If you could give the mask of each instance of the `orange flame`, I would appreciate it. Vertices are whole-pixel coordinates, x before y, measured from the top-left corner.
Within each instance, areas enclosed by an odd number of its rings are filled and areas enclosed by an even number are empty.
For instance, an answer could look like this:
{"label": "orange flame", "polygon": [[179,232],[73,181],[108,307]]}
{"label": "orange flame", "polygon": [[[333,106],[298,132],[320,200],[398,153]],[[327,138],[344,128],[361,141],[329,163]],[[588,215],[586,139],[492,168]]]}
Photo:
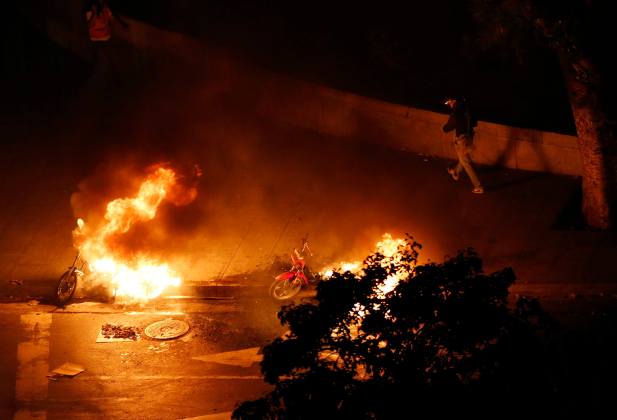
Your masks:
{"label": "orange flame", "polygon": [[[400,247],[405,245],[405,240],[399,238],[394,240],[389,233],[385,233],[382,237],[382,241],[377,242],[377,250],[387,259],[383,261],[383,264],[394,263],[399,263],[401,259]],[[377,295],[383,298],[386,294],[395,289],[402,278],[403,278],[410,273],[396,272],[388,276],[382,285],[378,286]]]}
{"label": "orange flame", "polygon": [[[374,250],[385,258],[381,261],[382,268],[392,264],[398,267],[403,256],[404,248],[407,244],[405,240],[400,238],[393,239],[390,233],[386,233],[382,235],[382,240],[377,242]],[[379,299],[384,299],[386,295],[397,287],[400,281],[408,277],[411,274],[405,270],[399,268],[389,275],[382,284],[378,285],[373,291],[375,296]],[[357,302],[349,313],[354,317],[346,326],[351,336],[356,337],[365,317],[370,309]],[[362,272],[362,264],[357,262],[350,263],[342,262],[337,265],[341,272],[349,271],[355,274]],[[322,276],[327,278],[333,275],[333,269],[326,269],[321,272]],[[360,379],[364,378],[363,367],[361,362],[357,374]],[[336,337],[341,334],[340,328],[335,328],[332,332],[332,337]],[[384,340],[380,340],[378,343],[379,348],[385,348],[389,344]],[[374,304],[374,309],[378,308],[381,304]]]}
{"label": "orange flame", "polygon": [[[386,257],[382,263],[385,265],[391,262],[395,263],[400,262],[401,255],[400,251],[400,247],[405,245],[405,240],[400,238],[394,239],[390,233],[384,233],[381,240],[376,243],[375,247],[375,251]],[[328,278],[332,276],[335,269],[341,272],[345,272],[358,273],[362,271],[362,263],[358,261],[352,262],[342,262],[335,264],[323,269],[320,273],[323,277]],[[405,277],[408,273],[397,272],[390,275],[378,289],[376,293],[381,297],[396,288],[401,279]]]}
{"label": "orange flame", "polygon": [[[172,169],[157,165],[142,183],[135,197],[114,199],[107,204],[104,222],[98,228],[92,229],[81,219],[77,220],[78,227],[73,231],[75,243],[83,258],[90,263],[91,276],[106,280],[113,289],[116,297],[130,301],[144,301],[159,296],[167,286],[179,286],[181,279],[166,264],[151,256],[140,254],[126,258],[112,246],[112,239],[127,233],[136,222],[146,222],[155,218],[159,205],[166,199],[178,198],[177,176]],[[196,190],[192,188],[183,192],[188,199],[179,200],[183,205],[195,198]]]}

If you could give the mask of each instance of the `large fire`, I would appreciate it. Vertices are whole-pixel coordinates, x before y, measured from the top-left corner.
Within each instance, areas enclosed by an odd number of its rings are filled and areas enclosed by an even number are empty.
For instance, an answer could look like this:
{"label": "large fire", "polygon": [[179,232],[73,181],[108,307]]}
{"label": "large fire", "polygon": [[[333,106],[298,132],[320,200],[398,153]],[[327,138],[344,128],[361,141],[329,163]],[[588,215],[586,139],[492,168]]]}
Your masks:
{"label": "large fire", "polygon": [[177,204],[187,204],[196,197],[196,188],[188,189],[178,185],[176,172],[168,167],[157,165],[150,172],[133,197],[113,199],[107,205],[103,222],[94,228],[88,225],[80,218],[77,222],[78,226],[73,232],[75,245],[84,259],[89,262],[90,276],[106,282],[119,300],[132,301],[145,301],[157,297],[169,286],[178,286],[182,280],[166,263],[142,250],[134,250],[129,255],[114,244],[120,235],[126,234],[136,223],[148,222],[155,218],[160,204],[165,200],[173,201]]}
{"label": "large fire", "polygon": [[[375,248],[376,252],[384,256],[383,264],[399,263],[401,258],[400,247],[406,244],[405,240],[400,238],[393,238],[390,233],[384,233],[381,240],[376,243]],[[362,270],[362,263],[359,261],[342,262],[323,269],[320,273],[323,277],[328,278],[332,276],[334,271],[358,273]],[[402,279],[410,273],[396,272],[390,275],[378,289],[376,292],[379,296],[383,296],[394,289]]]}
{"label": "large fire", "polygon": [[[390,234],[387,233],[383,235],[382,240],[378,242],[376,246],[379,253],[380,253],[385,257],[384,264],[393,263],[397,265],[401,262],[402,255],[400,251],[400,247],[405,245],[405,240],[398,238],[394,240]],[[402,272],[400,270],[389,275],[382,285],[379,286],[377,291],[378,295],[382,297],[396,288],[401,279],[402,279],[410,273]]]}
{"label": "large fire", "polygon": [[[375,252],[380,254],[384,257],[381,263],[383,267],[391,265],[399,268],[402,257],[402,250],[406,245],[406,240],[399,238],[394,239],[390,233],[384,233],[381,240],[376,243],[375,248]],[[400,281],[406,278],[410,274],[402,269],[398,269],[397,271],[390,273],[383,283],[378,285],[374,291],[375,296],[383,300],[387,294],[396,288]],[[350,272],[354,274],[362,272],[363,268],[362,262],[357,261],[352,262],[341,262],[332,268],[325,268],[319,273],[322,277],[327,278],[331,277],[335,271],[342,272]],[[366,308],[357,303],[351,311],[357,315],[356,324],[348,326],[353,330],[358,328],[361,324],[366,312]],[[338,334],[335,330],[334,334]]]}
{"label": "large fire", "polygon": [[[382,255],[381,266],[385,267],[389,266],[398,267],[396,271],[390,273],[383,283],[379,285],[373,290],[374,296],[380,299],[384,299],[388,293],[395,289],[401,280],[405,279],[411,274],[401,267],[404,248],[408,246],[406,240],[399,238],[394,239],[391,234],[385,233],[375,246],[375,252]],[[367,313],[371,308],[367,308],[360,303],[356,303],[350,312],[352,319],[346,326],[349,333],[354,338],[358,337],[360,328]],[[335,270],[340,272],[344,272],[348,271],[355,274],[362,272],[364,266],[358,261],[353,262],[342,262],[332,268],[325,268],[320,274],[327,278],[332,276]],[[340,363],[341,359],[336,351],[321,351],[319,357],[323,360],[329,361],[335,364]],[[363,380],[367,378],[365,367],[364,363],[358,363],[356,370],[356,378]],[[341,329],[337,327],[333,329],[331,335],[335,338],[341,335]],[[389,344],[384,339],[378,342],[379,348],[385,348]],[[381,305],[377,303],[372,307],[377,308]]]}

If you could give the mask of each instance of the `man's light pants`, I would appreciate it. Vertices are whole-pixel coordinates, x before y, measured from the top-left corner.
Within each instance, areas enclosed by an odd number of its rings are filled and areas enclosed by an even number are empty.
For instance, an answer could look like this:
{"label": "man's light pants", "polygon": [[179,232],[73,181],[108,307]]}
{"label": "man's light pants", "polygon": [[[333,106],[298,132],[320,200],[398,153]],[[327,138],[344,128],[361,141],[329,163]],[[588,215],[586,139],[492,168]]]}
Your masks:
{"label": "man's light pants", "polygon": [[456,175],[460,175],[464,168],[471,181],[475,188],[481,187],[481,183],[473,167],[472,161],[470,155],[470,147],[469,142],[466,136],[459,136],[455,137],[454,144],[456,152],[458,158],[458,162],[455,168]]}

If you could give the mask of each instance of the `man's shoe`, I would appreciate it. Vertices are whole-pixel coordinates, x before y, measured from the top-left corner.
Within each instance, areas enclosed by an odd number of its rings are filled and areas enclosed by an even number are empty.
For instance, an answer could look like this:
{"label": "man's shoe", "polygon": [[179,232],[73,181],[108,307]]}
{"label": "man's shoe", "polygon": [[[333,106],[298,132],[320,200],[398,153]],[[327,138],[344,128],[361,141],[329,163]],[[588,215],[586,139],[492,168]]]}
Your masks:
{"label": "man's shoe", "polygon": [[459,175],[456,171],[455,169],[451,168],[447,168],[447,171],[454,180],[457,181],[459,180]]}
{"label": "man's shoe", "polygon": [[479,194],[483,194],[484,192],[484,188],[481,186],[477,186],[479,187],[474,187],[474,190],[473,188],[472,193]]}

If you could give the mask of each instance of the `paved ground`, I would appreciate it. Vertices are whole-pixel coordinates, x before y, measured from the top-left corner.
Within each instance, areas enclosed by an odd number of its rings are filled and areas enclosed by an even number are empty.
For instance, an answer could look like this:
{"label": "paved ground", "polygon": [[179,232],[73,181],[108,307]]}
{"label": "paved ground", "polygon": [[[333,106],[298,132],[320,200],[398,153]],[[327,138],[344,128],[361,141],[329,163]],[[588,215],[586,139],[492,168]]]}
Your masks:
{"label": "paved ground", "polygon": [[[128,307],[87,301],[74,303],[63,309],[35,303],[3,303],[0,307],[0,419],[176,419],[197,417],[204,420],[227,419],[238,402],[257,398],[270,389],[261,377],[258,363],[262,346],[284,333],[276,318],[276,306],[261,294],[233,300],[160,300],[141,307]],[[615,296],[564,298],[548,298],[542,301],[566,328],[561,331],[555,363],[561,365],[560,391],[569,412],[584,417],[605,412],[609,407],[612,387],[608,386],[615,374],[613,358],[615,347]],[[150,323],[168,318],[186,321],[192,327],[187,334],[175,340],[157,341],[143,335],[134,342],[96,343],[97,337],[104,323],[135,327],[142,331]],[[48,372],[67,362],[77,364],[86,370],[71,378],[47,379]],[[310,298],[312,292],[308,290],[303,295]]]}
{"label": "paved ground", "polygon": [[[95,303],[77,303],[60,310],[49,305],[3,304],[0,308],[0,337],[2,341],[0,419],[45,418],[49,419],[86,418],[125,419],[174,419],[228,413],[221,418],[229,418],[229,413],[239,401],[258,397],[270,387],[262,381],[259,371],[259,348],[283,332],[276,322],[274,307],[261,303],[257,314],[253,302],[218,301],[183,303],[160,302],[140,308],[127,308]],[[106,343],[95,342],[104,323],[136,327],[142,330],[149,324],[170,317],[188,322],[191,328],[187,334],[178,339],[163,341],[153,340],[142,333],[139,341]],[[47,379],[47,372],[67,362],[79,364],[86,370],[72,378]]]}

